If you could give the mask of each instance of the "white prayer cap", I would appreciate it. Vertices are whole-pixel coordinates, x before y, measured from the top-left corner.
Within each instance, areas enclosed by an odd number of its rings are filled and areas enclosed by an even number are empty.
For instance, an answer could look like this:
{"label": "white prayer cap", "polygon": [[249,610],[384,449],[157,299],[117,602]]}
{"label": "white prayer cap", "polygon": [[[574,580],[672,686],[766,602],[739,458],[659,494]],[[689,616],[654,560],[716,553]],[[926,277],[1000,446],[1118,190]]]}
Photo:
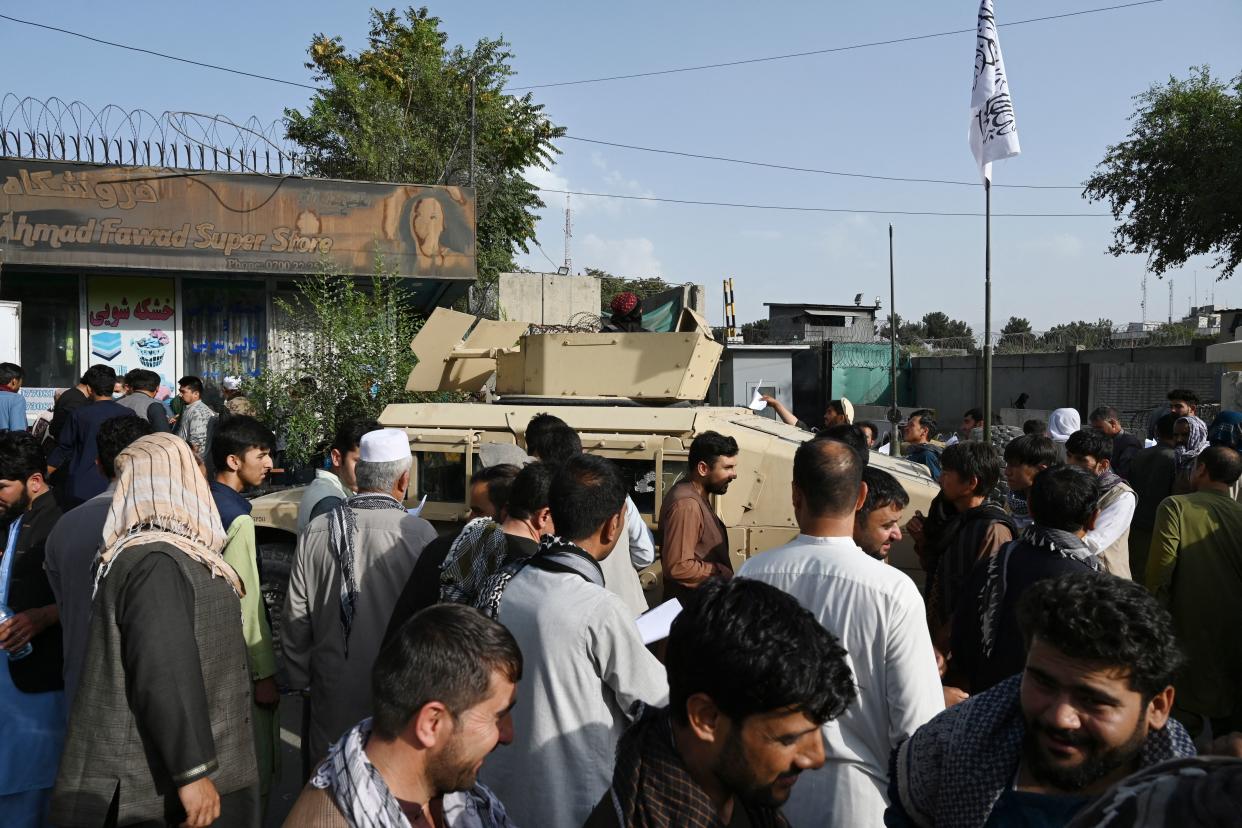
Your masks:
{"label": "white prayer cap", "polygon": [[409,440],[404,430],[392,428],[385,428],[363,434],[359,444],[359,460],[363,462],[377,463],[408,459],[411,455]]}
{"label": "white prayer cap", "polygon": [[239,376],[226,376],[223,380],[223,385],[224,389],[231,391],[239,390],[242,384],[242,378]]}
{"label": "white prayer cap", "polygon": [[848,422],[852,424],[854,421],[854,408],[851,402],[843,396],[840,401],[844,414]]}

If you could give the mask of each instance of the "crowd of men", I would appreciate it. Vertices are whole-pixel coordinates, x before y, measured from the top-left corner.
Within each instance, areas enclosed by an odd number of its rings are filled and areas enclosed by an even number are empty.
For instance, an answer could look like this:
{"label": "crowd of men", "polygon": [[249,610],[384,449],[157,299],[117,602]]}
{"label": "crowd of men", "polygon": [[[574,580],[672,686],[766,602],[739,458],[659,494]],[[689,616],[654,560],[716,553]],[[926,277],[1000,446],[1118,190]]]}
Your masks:
{"label": "crowd of men", "polygon": [[[0,506],[4,511],[0,646],[0,812],[5,826],[258,826],[269,811],[279,765],[281,688],[307,693],[307,781],[285,825],[498,828],[509,826],[761,826],[1226,825],[1236,818],[1242,772],[1242,660],[1235,635],[1242,592],[1241,416],[1201,422],[1193,394],[1177,390],[1152,426],[1154,446],[1125,434],[1113,409],[1095,410],[1083,430],[1076,411],[1061,409],[1000,449],[977,438],[982,412],[968,411],[958,439],[940,443],[934,412],[919,410],[902,425],[910,462],[925,465],[941,490],[927,510],[902,523],[911,499],[897,478],[871,462],[877,430],[852,423],[852,405],[834,400],[819,428],[795,452],[789,508],[798,536],[735,567],[716,501],[736,478],[740,449],[733,437],[706,431],[691,442],[685,477],[663,495],[656,539],[641,518],[616,463],[584,452],[576,430],[548,413],[532,417],[518,445],[481,450],[468,489],[471,520],[443,536],[407,506],[413,463],[408,435],[366,419],[342,422],[298,508],[298,540],[278,626],[269,616],[248,493],[270,476],[277,437],[244,410],[212,411],[196,378],[184,378],[175,423],[142,374],[126,375],[121,399],[111,370],[93,366],[41,440],[23,427],[0,432]],[[647,643],[635,619],[648,607],[637,573],[659,557],[665,597],[680,606],[666,638]],[[923,588],[887,560],[907,532],[924,571]]]}

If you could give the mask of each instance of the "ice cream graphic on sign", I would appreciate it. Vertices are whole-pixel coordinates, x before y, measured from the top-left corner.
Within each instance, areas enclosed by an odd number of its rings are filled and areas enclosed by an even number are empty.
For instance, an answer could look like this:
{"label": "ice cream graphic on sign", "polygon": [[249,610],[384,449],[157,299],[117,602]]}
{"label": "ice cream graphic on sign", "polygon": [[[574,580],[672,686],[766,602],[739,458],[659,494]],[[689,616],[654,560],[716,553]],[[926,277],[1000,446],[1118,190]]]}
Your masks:
{"label": "ice cream graphic on sign", "polygon": [[139,361],[144,367],[153,368],[158,366],[162,363],[170,338],[165,331],[158,329],[151,329],[147,334],[130,342],[136,348]]}

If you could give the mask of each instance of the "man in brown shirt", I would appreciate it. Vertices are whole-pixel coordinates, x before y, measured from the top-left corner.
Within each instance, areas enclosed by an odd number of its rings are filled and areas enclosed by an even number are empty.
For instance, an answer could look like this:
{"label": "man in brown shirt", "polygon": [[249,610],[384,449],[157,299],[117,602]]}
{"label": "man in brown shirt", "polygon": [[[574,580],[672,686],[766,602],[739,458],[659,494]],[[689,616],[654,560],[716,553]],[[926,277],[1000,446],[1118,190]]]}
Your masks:
{"label": "man in brown shirt", "polygon": [[732,437],[709,431],[695,438],[690,447],[687,478],[670,489],[664,497],[659,520],[661,535],[660,557],[663,571],[665,600],[686,594],[713,576],[732,577],[733,571],[729,558],[726,526],[715,513],[709,500],[709,495],[723,495],[736,476],[737,441]]}

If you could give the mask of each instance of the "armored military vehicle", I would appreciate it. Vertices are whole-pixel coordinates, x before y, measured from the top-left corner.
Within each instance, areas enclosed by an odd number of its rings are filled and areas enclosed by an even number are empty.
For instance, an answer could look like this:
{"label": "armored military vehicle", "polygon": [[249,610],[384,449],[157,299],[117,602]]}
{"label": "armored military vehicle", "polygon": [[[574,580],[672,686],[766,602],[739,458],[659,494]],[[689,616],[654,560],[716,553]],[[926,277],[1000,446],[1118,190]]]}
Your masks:
{"label": "armored military vehicle", "polygon": [[[808,432],[743,407],[702,406],[722,350],[704,321],[690,309],[683,310],[674,333],[526,333],[526,323],[488,320],[437,308],[410,346],[420,359],[406,386],[413,391],[459,391],[477,402],[391,404],[379,417],[383,425],[407,430],[414,459],[409,505],[426,500],[421,515],[443,528],[462,521],[467,510],[468,480],[490,443],[523,447],[526,426],[537,413],[554,414],[579,432],[585,451],[614,460],[626,477],[632,499],[648,525],[655,529],[665,492],[685,475],[690,444],[695,436],[709,430],[733,436],[739,444],[737,478],[714,504],[727,529],[735,569],[748,557],[787,542],[798,533],[791,506],[792,459],[797,446],[811,436]],[[295,489],[255,499],[254,514],[263,545],[291,545],[301,490]],[[911,496],[903,524],[917,508],[925,513],[938,488],[923,466],[872,452],[871,463],[895,475]],[[923,576],[908,538],[892,550],[890,561],[920,582]],[[660,597],[658,562],[641,575],[650,601]]]}

